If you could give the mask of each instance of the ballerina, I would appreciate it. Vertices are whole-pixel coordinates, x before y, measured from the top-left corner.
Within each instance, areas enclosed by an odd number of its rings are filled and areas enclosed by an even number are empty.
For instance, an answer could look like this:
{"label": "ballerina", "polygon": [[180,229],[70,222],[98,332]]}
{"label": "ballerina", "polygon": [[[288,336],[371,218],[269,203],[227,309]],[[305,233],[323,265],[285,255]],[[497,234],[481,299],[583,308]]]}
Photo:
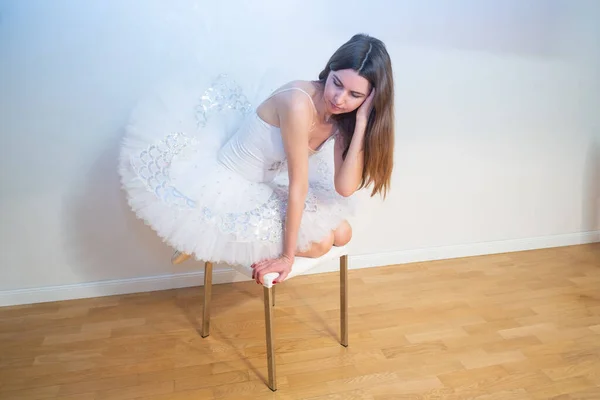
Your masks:
{"label": "ballerina", "polygon": [[315,81],[291,81],[274,91],[255,108],[235,83],[223,77],[202,91],[195,87],[173,88],[143,102],[132,117],[122,145],[119,169],[122,184],[132,210],[166,242],[176,250],[171,262],[180,263],[191,257],[205,261],[252,265],[255,280],[261,284],[265,273],[278,272],[280,282],[286,279],[296,257],[320,257],[336,246],[347,245],[353,232],[347,218],[352,214],[352,195],[358,190],[371,186],[371,196],[388,194],[393,164],[394,132],[394,89],[391,61],[383,42],[368,35],[357,34],[335,51]]}

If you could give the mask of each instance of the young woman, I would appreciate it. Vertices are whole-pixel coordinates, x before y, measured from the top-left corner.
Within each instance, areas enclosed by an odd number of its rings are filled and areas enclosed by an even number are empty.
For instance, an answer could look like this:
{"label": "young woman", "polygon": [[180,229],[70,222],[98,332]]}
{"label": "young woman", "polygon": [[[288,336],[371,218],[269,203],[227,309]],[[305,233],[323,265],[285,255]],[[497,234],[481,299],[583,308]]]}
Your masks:
{"label": "young woman", "polygon": [[[175,263],[190,257],[205,261],[252,265],[256,281],[260,283],[266,273],[279,272],[278,282],[283,281],[291,270],[295,256],[320,257],[333,247],[349,243],[352,229],[346,220],[351,211],[350,196],[361,188],[372,187],[371,195],[388,193],[393,164],[394,130],[394,88],[391,62],[384,44],[376,38],[360,34],[354,36],[333,54],[316,81],[293,81],[276,90],[254,109],[231,80],[219,80],[202,94],[189,88],[164,92],[158,97],[145,102],[134,114],[121,149],[120,174],[131,208],[166,242],[176,249]],[[327,162],[327,149],[332,148],[331,163]]]}

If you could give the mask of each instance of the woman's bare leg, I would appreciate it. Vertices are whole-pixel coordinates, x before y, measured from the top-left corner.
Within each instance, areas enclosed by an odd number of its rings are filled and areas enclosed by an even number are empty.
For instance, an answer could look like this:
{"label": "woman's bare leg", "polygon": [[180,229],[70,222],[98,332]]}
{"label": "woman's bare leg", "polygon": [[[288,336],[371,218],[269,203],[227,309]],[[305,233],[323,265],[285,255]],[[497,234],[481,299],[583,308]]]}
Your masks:
{"label": "woman's bare leg", "polygon": [[334,246],[341,246],[345,245],[350,241],[352,234],[352,230],[350,224],[346,221],[345,221],[339,225],[338,228],[320,242],[313,244],[310,249],[304,252],[297,252],[295,256],[311,258],[317,258],[326,254]]}
{"label": "woman's bare leg", "polygon": [[317,258],[322,256],[326,254],[332,247],[334,243],[334,232],[332,232],[320,242],[313,243],[308,251],[301,252],[297,252],[296,256],[302,257],[313,258]]}

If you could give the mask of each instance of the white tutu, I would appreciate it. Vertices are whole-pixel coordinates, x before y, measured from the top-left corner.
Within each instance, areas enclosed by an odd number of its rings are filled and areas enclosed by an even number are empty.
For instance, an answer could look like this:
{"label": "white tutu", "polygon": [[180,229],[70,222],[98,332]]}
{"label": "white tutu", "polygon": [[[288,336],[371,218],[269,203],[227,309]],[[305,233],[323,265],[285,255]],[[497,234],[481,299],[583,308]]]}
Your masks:
{"label": "white tutu", "polygon": [[[288,196],[287,175],[284,161],[275,179],[269,182],[252,181],[227,167],[217,159],[219,151],[228,140],[248,123],[248,118],[256,118],[255,107],[259,104],[251,104],[234,81],[221,77],[208,86],[171,85],[143,100],[132,114],[121,149],[119,168],[122,185],[132,210],[168,244],[175,249],[192,255],[198,260],[248,265],[263,259],[280,256],[283,248],[283,233]],[[319,242],[352,214],[352,200],[338,195],[333,186],[333,141],[329,141],[309,161],[310,175],[309,192],[306,200],[297,242],[298,250],[307,250],[313,242]],[[265,169],[272,168],[265,162]]]}

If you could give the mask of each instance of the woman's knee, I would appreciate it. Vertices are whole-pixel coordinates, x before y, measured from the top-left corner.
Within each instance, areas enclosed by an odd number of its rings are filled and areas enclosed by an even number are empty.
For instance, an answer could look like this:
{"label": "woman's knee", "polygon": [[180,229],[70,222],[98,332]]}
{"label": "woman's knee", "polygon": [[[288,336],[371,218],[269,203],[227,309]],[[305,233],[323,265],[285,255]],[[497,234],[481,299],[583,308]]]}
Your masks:
{"label": "woman's knee", "polygon": [[334,233],[332,233],[322,240],[322,241],[314,243],[311,248],[310,257],[316,258],[320,257],[324,255],[330,251],[334,244]]}
{"label": "woman's knee", "polygon": [[334,246],[343,246],[349,243],[352,237],[352,229],[350,224],[345,220],[334,232]]}

